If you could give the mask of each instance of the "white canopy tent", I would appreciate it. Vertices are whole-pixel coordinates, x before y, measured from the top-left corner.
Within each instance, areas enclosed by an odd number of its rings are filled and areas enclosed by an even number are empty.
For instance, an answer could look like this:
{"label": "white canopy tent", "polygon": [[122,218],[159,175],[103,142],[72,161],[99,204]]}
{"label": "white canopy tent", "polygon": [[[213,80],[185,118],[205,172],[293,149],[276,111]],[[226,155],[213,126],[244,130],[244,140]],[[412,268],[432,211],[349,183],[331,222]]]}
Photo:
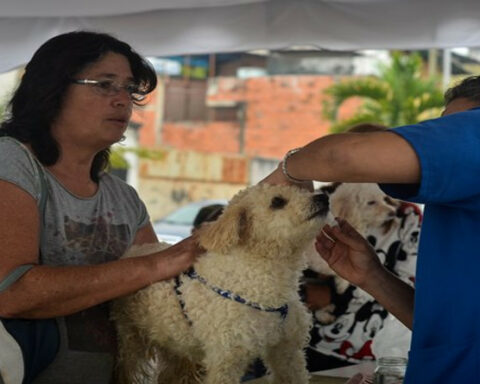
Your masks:
{"label": "white canopy tent", "polygon": [[262,48],[277,49],[297,45],[308,45],[337,50],[396,48],[406,49],[443,48],[462,46],[480,46],[480,1],[475,0],[224,0],[5,0],[0,0],[0,73],[27,62],[35,50],[50,37],[65,32],[78,29],[85,29],[109,32],[129,43],[142,54],[150,56],[241,51]]}

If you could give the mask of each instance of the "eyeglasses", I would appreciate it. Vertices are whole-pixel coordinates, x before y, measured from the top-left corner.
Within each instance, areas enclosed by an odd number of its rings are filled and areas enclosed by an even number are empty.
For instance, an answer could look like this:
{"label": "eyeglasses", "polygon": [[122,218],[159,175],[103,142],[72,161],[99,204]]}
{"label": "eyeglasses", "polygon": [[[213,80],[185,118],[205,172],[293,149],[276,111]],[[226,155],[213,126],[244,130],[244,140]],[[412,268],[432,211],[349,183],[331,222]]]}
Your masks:
{"label": "eyeglasses", "polygon": [[79,85],[88,85],[92,87],[98,94],[105,96],[114,96],[118,94],[121,90],[125,90],[128,94],[131,100],[136,101],[141,101],[145,99],[146,93],[139,89],[138,83],[130,82],[126,84],[121,84],[112,80],[108,79],[102,80],[80,79],[73,79],[72,82]]}

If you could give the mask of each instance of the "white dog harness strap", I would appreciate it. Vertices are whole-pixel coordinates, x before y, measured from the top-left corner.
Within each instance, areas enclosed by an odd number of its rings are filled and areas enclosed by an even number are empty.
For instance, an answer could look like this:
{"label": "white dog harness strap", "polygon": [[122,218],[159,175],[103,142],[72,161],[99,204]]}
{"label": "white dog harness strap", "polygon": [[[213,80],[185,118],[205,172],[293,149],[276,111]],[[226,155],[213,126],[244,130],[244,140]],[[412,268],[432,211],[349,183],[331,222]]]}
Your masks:
{"label": "white dog harness strap", "polygon": [[268,312],[278,312],[283,320],[288,314],[288,304],[275,308],[263,306],[263,305],[253,302],[247,300],[238,295],[227,290],[224,290],[208,283],[203,277],[199,276],[193,268],[191,268],[184,273],[192,279],[194,279],[200,282],[221,296],[227,299],[233,300],[239,303],[244,304],[254,309],[263,311]]}

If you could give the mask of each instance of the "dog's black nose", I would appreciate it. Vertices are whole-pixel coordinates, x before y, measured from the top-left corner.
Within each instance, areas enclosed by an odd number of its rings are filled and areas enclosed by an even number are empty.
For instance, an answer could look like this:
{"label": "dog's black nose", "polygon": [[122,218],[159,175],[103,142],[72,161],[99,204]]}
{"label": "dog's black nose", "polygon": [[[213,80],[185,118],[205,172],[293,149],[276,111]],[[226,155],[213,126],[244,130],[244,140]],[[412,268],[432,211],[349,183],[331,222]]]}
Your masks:
{"label": "dog's black nose", "polygon": [[328,195],[324,194],[315,194],[313,197],[313,199],[316,205],[320,208],[324,209],[328,208],[329,204],[329,200]]}

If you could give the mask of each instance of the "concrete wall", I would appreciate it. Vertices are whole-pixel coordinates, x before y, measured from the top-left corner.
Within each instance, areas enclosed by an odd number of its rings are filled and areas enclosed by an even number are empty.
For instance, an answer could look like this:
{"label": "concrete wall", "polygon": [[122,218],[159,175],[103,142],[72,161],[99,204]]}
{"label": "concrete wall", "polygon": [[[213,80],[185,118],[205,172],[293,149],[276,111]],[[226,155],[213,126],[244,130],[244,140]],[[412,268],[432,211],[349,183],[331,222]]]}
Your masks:
{"label": "concrete wall", "polygon": [[139,169],[139,182],[138,189],[140,196],[144,201],[153,221],[158,219],[178,207],[196,200],[222,198],[229,199],[240,190],[249,185],[249,160],[244,157],[202,153],[189,151],[165,150],[163,158],[159,160],[151,160],[141,159]]}
{"label": "concrete wall", "polygon": [[[329,132],[330,124],[323,114],[324,90],[337,80],[332,76],[271,76],[243,79],[232,77],[222,77],[209,79],[206,102],[210,108],[238,108],[238,121],[182,121],[170,122],[164,121],[164,87],[165,81],[159,79],[159,87],[144,108],[136,110],[132,120],[142,126],[139,131],[139,142],[141,146],[165,151],[166,157],[162,161],[140,160],[138,184],[139,194],[144,200],[153,219],[157,219],[176,208],[189,202],[209,198],[230,198],[239,190],[260,180],[273,169],[288,150],[305,144]],[[340,117],[351,116],[360,104],[360,100],[351,100],[341,108]]]}
{"label": "concrete wall", "polygon": [[[332,76],[306,76],[271,76],[243,79],[232,77],[221,77],[209,79],[206,103],[211,108],[234,107],[238,109],[238,121],[202,121],[198,122],[186,121],[169,122],[163,121],[163,114],[155,95],[152,102],[157,108],[153,108],[149,105],[142,111],[135,112],[134,118],[143,124],[140,134],[140,144],[151,147],[157,145],[184,150],[191,150],[203,152],[230,153],[244,154],[250,157],[256,157],[280,159],[289,149],[303,145],[329,132],[330,122],[324,117],[323,104],[327,97],[324,93],[325,89],[337,80]],[[361,103],[357,98],[344,103],[339,113],[341,117],[351,116]]]}

